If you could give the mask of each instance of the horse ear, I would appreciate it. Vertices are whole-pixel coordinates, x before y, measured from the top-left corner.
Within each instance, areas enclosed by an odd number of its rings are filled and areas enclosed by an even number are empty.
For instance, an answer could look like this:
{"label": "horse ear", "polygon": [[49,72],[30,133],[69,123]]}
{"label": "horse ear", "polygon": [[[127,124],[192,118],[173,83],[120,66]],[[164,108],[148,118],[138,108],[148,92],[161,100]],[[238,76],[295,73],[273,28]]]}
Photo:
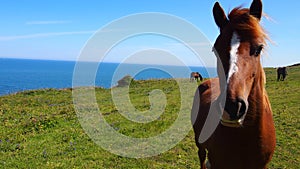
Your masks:
{"label": "horse ear", "polygon": [[260,0],[253,0],[253,1],[250,7],[250,15],[254,16],[255,17],[259,20],[261,19],[262,13],[262,1]]}
{"label": "horse ear", "polygon": [[222,29],[228,22],[228,20],[223,9],[217,1],[214,5],[213,10],[213,14],[215,22],[220,29]]}

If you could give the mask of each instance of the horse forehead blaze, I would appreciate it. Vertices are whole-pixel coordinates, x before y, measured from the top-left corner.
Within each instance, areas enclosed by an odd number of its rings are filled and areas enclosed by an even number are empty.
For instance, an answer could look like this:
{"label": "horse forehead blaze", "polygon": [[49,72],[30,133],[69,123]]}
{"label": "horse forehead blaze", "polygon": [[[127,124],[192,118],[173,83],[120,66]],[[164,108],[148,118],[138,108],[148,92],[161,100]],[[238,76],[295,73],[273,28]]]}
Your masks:
{"label": "horse forehead blaze", "polygon": [[234,32],[231,39],[231,46],[229,62],[229,70],[228,72],[227,83],[229,83],[231,76],[238,71],[238,63],[237,65],[238,59],[238,51],[240,44],[240,42],[238,34],[235,32]]}

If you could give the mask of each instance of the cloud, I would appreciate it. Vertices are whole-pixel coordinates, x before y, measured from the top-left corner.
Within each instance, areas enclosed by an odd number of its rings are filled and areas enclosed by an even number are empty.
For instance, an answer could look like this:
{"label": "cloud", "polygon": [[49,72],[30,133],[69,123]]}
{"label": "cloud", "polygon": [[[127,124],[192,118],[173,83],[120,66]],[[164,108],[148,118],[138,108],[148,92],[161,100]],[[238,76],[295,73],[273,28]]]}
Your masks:
{"label": "cloud", "polygon": [[59,20],[55,21],[32,21],[26,22],[26,25],[40,25],[55,24],[64,24],[71,23],[71,21],[62,21],[64,20],[60,21]]}
{"label": "cloud", "polygon": [[127,30],[119,29],[111,29],[109,30],[93,30],[81,31],[77,31],[59,32],[41,33],[31,34],[25,35],[7,36],[0,36],[0,41],[9,41],[23,39],[43,38],[48,37],[58,36],[73,35],[89,34],[91,35],[95,33],[101,33],[118,32],[125,31]]}
{"label": "cloud", "polygon": [[9,41],[23,39],[41,38],[46,37],[58,36],[69,35],[75,35],[88,34],[92,34],[96,32],[97,31],[71,31],[69,32],[55,32],[45,33],[41,33],[25,35],[9,36],[0,36],[0,41]]}

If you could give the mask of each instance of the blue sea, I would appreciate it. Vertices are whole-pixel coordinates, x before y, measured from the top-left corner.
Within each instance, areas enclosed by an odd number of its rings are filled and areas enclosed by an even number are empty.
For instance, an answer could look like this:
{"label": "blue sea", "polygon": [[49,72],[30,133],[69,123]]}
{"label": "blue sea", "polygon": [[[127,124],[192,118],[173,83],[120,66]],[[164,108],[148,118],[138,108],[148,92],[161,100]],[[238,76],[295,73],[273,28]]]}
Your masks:
{"label": "blue sea", "polygon": [[[12,59],[0,58],[0,96],[15,93],[21,91],[48,88],[71,88],[73,85],[74,68],[76,67],[76,61],[60,61],[40,60],[18,59]],[[96,71],[89,72],[85,72],[87,77],[90,74],[95,74],[94,81],[88,85],[100,87],[109,88],[115,86],[120,79],[126,75],[130,75],[137,80],[173,78],[189,78],[189,74],[186,67],[174,66],[132,64],[104,63],[86,62],[84,65],[88,67],[97,67]],[[188,67],[190,71],[197,71],[201,73],[203,77],[211,77],[216,76],[216,72],[214,68],[194,67]]]}

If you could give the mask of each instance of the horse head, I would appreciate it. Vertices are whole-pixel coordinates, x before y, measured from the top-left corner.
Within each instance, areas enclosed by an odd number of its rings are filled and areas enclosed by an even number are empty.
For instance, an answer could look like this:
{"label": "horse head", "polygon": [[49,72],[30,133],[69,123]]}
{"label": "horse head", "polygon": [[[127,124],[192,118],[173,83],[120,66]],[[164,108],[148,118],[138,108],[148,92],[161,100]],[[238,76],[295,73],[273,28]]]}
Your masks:
{"label": "horse head", "polygon": [[240,7],[233,9],[227,17],[224,11],[218,2],[216,2],[213,8],[213,14],[216,24],[220,29],[220,33],[215,42],[213,49],[218,59],[217,65],[220,82],[221,96],[226,99],[225,103],[222,107],[224,110],[221,121],[223,125],[234,127],[238,127],[242,125],[249,106],[248,100],[253,88],[264,84],[264,75],[261,64],[260,59],[261,52],[265,43],[266,35],[259,23],[262,15],[262,4],[261,0],[254,0],[252,3],[250,8],[240,8]]}

